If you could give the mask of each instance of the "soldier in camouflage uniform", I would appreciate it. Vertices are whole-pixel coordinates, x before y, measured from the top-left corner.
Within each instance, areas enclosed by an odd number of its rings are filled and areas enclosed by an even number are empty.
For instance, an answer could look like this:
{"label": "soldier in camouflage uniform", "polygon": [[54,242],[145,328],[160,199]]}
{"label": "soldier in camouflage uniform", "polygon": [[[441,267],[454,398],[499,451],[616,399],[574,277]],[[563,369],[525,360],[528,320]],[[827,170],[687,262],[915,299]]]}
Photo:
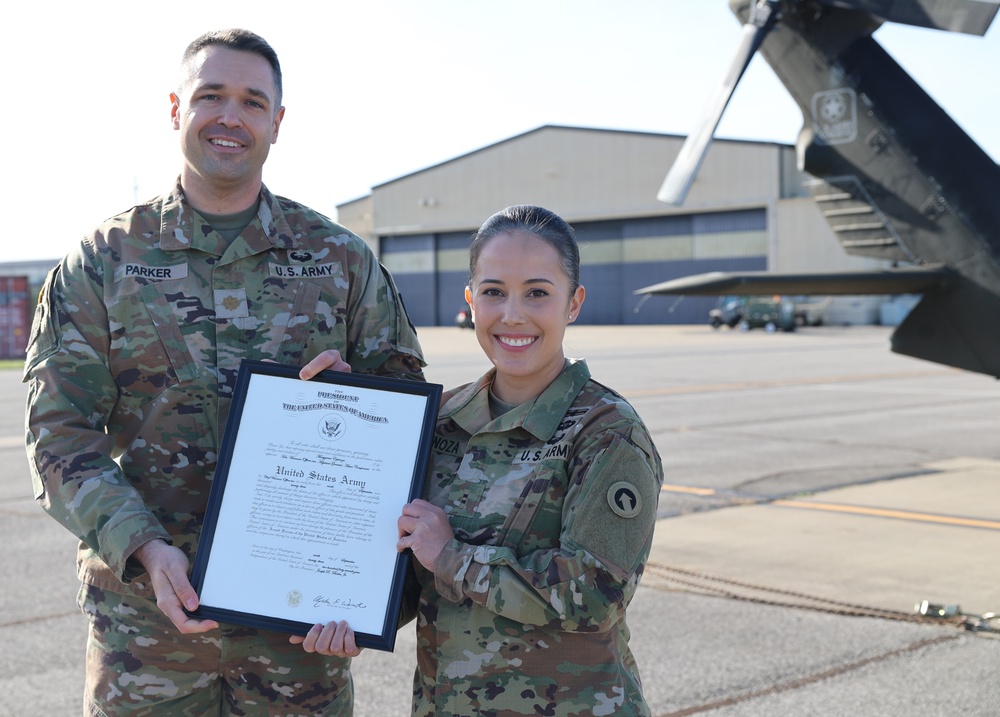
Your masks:
{"label": "soldier in camouflage uniform", "polygon": [[177,185],[164,195],[104,222],[56,267],[46,281],[36,312],[24,378],[29,383],[27,444],[35,495],[46,511],[79,537],[80,606],[89,618],[85,715],[350,715],[354,704],[349,660],[312,654],[316,645],[281,634],[191,618],[183,611],[198,606],[187,572],[197,544],[240,360],[245,358],[301,365],[304,379],[327,367],[422,380],[423,355],[391,281],[360,238],[314,211],[270,193],[262,184],[262,167],[282,119],[280,69],[274,52],[258,35],[239,30],[210,33],[195,41],[184,55],[182,83],[171,97],[174,128],[180,131],[184,163]]}
{"label": "soldier in camouflage uniform", "polygon": [[660,458],[642,421],[623,397],[592,379],[584,361],[566,361],[561,348],[565,327],[577,317],[585,295],[579,284],[579,256],[572,230],[558,216],[535,206],[510,207],[486,221],[472,244],[467,300],[472,306],[477,337],[495,367],[476,382],[445,393],[439,414],[424,497],[406,506],[399,520],[399,549],[412,549],[422,589],[417,619],[418,653],[413,709],[414,715],[648,715],[624,617],[649,553],[662,474]]}

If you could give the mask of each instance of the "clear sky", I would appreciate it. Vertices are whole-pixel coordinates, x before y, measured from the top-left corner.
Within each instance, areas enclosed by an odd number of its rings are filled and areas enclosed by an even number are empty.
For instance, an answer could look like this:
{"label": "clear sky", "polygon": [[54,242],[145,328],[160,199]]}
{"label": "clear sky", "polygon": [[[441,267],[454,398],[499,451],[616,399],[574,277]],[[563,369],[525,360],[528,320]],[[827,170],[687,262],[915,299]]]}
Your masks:
{"label": "clear sky", "polygon": [[[19,4],[0,30],[7,110],[2,113],[4,230],[0,261],[58,258],[98,222],[168,188],[181,167],[177,135],[170,127],[169,100],[183,47],[205,30],[242,26],[263,35],[276,48],[284,68],[286,115],[263,175],[268,187],[335,218],[337,204],[365,195],[370,187],[546,124],[553,124],[689,134],[725,73],[739,40],[740,26],[725,0],[355,0],[220,3],[213,0],[175,0],[158,3],[60,0]],[[1000,19],[983,38],[887,24],[875,37],[994,159],[1000,159]],[[802,116],[762,58],[753,60],[720,125],[718,136],[794,143]]]}

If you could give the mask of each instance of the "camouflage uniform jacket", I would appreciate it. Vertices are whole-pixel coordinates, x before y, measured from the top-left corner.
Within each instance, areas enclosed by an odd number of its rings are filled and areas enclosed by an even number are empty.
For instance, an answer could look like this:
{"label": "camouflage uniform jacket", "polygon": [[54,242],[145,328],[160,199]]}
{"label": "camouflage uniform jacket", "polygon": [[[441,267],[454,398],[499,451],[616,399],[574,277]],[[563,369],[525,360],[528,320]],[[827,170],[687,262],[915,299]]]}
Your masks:
{"label": "camouflage uniform jacket", "polygon": [[445,510],[456,536],[442,551],[433,574],[417,566],[422,587],[418,616],[418,664],[414,686],[414,715],[647,715],[636,664],[629,648],[625,611],[634,593],[650,549],[662,473],[660,459],[640,418],[622,397],[591,379],[585,362],[569,362],[559,377],[538,397],[492,421],[487,400],[493,373],[445,394],[436,429],[424,497]]}
{"label": "camouflage uniform jacket", "polygon": [[181,548],[193,560],[237,372],[242,358],[301,365],[327,348],[339,349],[354,371],[421,379],[423,361],[417,339],[390,280],[361,239],[316,212],[262,189],[258,216],[230,243],[213,231],[185,201],[178,183],[173,191],[104,222],[49,274],[36,309],[24,375],[29,385],[26,443],[36,498],[50,514],[81,539],[77,572],[83,582],[116,592],[154,597],[141,565],[129,556],[142,544],[159,537]]}

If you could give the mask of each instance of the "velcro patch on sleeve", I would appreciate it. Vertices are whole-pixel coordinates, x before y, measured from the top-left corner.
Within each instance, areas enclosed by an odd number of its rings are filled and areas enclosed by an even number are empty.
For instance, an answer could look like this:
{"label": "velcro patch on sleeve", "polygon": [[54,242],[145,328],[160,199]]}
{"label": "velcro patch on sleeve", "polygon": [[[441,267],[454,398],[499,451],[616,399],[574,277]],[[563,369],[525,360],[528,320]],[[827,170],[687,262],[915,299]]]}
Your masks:
{"label": "velcro patch on sleeve", "polygon": [[567,541],[591,553],[619,578],[625,579],[636,569],[646,554],[645,549],[653,528],[659,491],[653,468],[644,453],[622,436],[615,436],[611,444],[594,462],[587,474],[566,534]]}

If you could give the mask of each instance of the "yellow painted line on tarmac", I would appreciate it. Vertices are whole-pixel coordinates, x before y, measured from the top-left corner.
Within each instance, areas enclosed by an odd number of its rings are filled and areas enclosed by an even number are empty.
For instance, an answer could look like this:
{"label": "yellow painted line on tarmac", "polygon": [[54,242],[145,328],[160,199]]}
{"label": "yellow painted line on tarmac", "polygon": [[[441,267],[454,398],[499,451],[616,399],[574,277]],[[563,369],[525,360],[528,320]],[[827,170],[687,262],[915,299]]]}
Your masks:
{"label": "yellow painted line on tarmac", "polygon": [[[1000,521],[940,515],[916,512],[800,500],[774,500],[761,504],[792,508],[823,511],[888,518],[918,522],[923,522],[964,527],[984,528],[991,530],[1000,530]],[[661,488],[661,492],[667,492],[706,496],[716,495],[717,491],[713,489],[664,484]]]}
{"label": "yellow painted line on tarmac", "polygon": [[796,500],[778,500],[770,503],[777,506],[881,517],[920,522],[924,522],[967,527],[984,528],[992,530],[1000,530],[1000,521],[996,521],[895,510]]}
{"label": "yellow painted line on tarmac", "polygon": [[817,385],[908,378],[921,378],[946,375],[954,372],[949,370],[929,370],[875,374],[852,374],[763,381],[752,381],[667,387],[629,390],[620,392],[627,398],[634,398],[667,395],[676,395],[770,388],[777,388],[790,386]]}
{"label": "yellow painted line on tarmac", "polygon": [[707,496],[716,494],[715,489],[690,487],[685,486],[663,485],[661,491],[673,492]]}

